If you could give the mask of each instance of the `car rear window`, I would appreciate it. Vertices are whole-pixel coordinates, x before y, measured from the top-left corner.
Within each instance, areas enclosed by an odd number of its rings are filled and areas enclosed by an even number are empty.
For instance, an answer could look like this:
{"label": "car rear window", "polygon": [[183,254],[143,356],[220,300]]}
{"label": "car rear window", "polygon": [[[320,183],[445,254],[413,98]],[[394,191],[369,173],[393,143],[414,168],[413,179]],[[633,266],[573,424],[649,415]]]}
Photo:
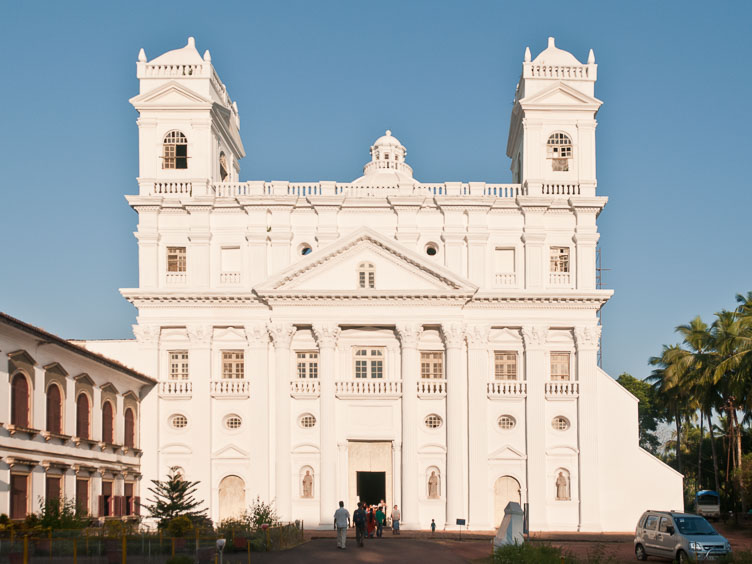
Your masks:
{"label": "car rear window", "polygon": [[658,520],[658,516],[653,515],[649,515],[646,519],[645,521],[644,528],[647,529],[652,530],[656,530],[657,528]]}

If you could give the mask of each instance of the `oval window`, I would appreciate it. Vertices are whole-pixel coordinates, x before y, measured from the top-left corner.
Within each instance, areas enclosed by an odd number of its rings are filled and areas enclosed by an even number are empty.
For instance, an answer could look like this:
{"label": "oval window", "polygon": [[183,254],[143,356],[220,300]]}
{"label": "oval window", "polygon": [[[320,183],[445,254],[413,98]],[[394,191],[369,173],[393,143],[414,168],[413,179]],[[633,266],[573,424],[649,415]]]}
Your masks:
{"label": "oval window", "polygon": [[188,423],[187,419],[184,415],[180,414],[176,414],[171,416],[169,420],[171,427],[178,429],[182,429],[186,427]]}
{"label": "oval window", "polygon": [[562,416],[558,416],[553,419],[552,423],[552,427],[556,430],[562,431],[566,430],[570,427],[570,423],[568,419]]}
{"label": "oval window", "polygon": [[431,414],[426,417],[424,421],[426,426],[430,429],[434,429],[439,428],[442,424],[442,419],[439,415],[435,414]]}
{"label": "oval window", "polygon": [[514,417],[510,415],[503,415],[498,418],[497,423],[499,428],[503,430],[509,430],[513,429],[516,425],[516,421]]}

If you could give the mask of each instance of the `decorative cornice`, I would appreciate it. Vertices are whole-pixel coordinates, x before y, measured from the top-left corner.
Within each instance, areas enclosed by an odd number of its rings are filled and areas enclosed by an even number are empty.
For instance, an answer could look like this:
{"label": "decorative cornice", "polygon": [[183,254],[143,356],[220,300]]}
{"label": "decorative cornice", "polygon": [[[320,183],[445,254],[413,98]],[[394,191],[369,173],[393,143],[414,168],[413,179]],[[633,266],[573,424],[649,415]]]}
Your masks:
{"label": "decorative cornice", "polygon": [[460,348],[463,346],[466,333],[465,325],[461,323],[448,323],[441,325],[441,334],[447,349],[452,348]]}
{"label": "decorative cornice", "polygon": [[290,349],[292,339],[297,329],[292,324],[281,322],[272,322],[267,325],[267,329],[276,348]]}
{"label": "decorative cornice", "polygon": [[415,323],[401,323],[396,325],[395,329],[403,349],[413,349],[417,348],[420,337],[423,331],[422,325]]}
{"label": "decorative cornice", "polygon": [[547,340],[549,329],[547,326],[541,325],[526,325],[521,328],[523,338],[523,342],[526,349],[537,348],[544,346]]}
{"label": "decorative cornice", "polygon": [[315,338],[320,349],[327,348],[335,348],[341,332],[340,326],[333,324],[326,324],[320,323],[312,325],[312,330]]}

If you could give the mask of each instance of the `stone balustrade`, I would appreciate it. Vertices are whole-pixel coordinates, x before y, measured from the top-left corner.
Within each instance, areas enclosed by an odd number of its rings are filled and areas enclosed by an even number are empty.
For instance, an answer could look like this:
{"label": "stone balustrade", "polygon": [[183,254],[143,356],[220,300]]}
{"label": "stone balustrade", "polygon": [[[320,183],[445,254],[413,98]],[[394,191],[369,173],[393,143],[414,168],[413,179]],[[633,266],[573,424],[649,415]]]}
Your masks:
{"label": "stone balustrade", "polygon": [[557,287],[571,287],[571,273],[561,272],[551,272],[549,278],[549,282],[550,286]]}
{"label": "stone balustrade", "polygon": [[243,379],[222,379],[220,380],[214,380],[210,382],[210,390],[212,397],[225,399],[244,398],[248,398],[250,393],[250,381]]}
{"label": "stone balustrade", "polygon": [[497,273],[494,278],[495,286],[498,287],[511,287],[516,286],[516,273]]}
{"label": "stone balustrade", "polygon": [[541,195],[566,196],[575,196],[580,195],[580,184],[564,183],[545,183],[541,185]]}
{"label": "stone balustrade", "polygon": [[152,186],[152,194],[157,195],[177,195],[192,196],[193,192],[193,183],[190,181],[155,181]]}
{"label": "stone balustrade", "polygon": [[189,398],[192,397],[192,382],[187,380],[172,380],[160,382],[159,389],[159,394],[160,398],[173,399]]}
{"label": "stone balustrade", "polygon": [[490,399],[515,398],[522,398],[526,396],[527,392],[527,384],[525,381],[503,380],[498,381],[492,381],[487,383],[487,397]]}
{"label": "stone balustrade", "polygon": [[176,286],[185,285],[187,281],[187,273],[183,272],[167,272],[165,281],[168,286]]}
{"label": "stone balustrade", "polygon": [[418,397],[430,399],[446,397],[447,391],[447,381],[444,379],[420,379],[417,383],[417,389]]}
{"label": "stone balustrade", "polygon": [[401,381],[396,381],[376,379],[359,379],[355,380],[344,380],[335,382],[335,395],[339,398],[353,398],[370,399],[374,398],[383,399],[392,399],[400,397],[402,393],[402,385]]}
{"label": "stone balustrade", "polygon": [[297,399],[306,399],[319,397],[320,393],[320,383],[318,379],[297,379],[290,381],[290,392],[291,396]]}
{"label": "stone balustrade", "polygon": [[220,272],[220,284],[227,285],[235,285],[240,284],[241,280],[241,272]]}
{"label": "stone balustrade", "polygon": [[553,78],[565,80],[595,80],[595,65],[549,65],[529,62],[523,64],[523,78]]}
{"label": "stone balustrade", "polygon": [[545,383],[545,395],[547,399],[565,399],[578,397],[579,393],[579,383],[575,381],[553,381]]}

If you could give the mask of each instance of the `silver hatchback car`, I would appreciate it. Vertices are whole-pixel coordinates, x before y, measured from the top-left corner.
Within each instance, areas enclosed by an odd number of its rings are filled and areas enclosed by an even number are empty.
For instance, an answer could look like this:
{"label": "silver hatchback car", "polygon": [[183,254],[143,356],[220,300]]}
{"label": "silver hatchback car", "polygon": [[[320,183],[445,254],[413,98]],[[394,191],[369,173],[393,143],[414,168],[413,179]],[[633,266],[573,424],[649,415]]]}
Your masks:
{"label": "silver hatchback car", "polygon": [[669,511],[660,511],[648,510],[641,517],[636,528],[634,543],[637,560],[646,560],[648,556],[660,557],[677,561],[681,564],[716,559],[731,552],[731,547],[728,541],[716,531],[704,517],[696,515]]}

